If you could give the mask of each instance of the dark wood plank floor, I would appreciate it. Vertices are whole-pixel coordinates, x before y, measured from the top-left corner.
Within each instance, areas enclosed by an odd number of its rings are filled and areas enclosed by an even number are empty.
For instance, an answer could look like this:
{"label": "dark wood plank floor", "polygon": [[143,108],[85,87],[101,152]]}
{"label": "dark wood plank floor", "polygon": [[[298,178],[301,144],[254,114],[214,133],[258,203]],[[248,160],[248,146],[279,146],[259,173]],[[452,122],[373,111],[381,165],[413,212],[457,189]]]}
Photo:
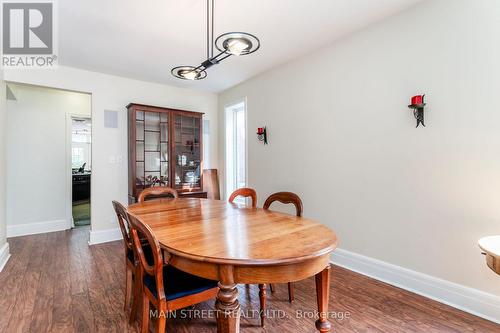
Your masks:
{"label": "dark wood plank floor", "polygon": [[[136,328],[128,325],[123,310],[124,286],[124,263],[122,242],[115,242],[88,247],[88,229],[84,229],[13,238],[9,239],[12,256],[0,276],[0,332],[136,332]],[[500,332],[500,326],[490,322],[422,297],[335,266],[332,271],[332,278],[330,307],[333,319],[334,332]],[[258,312],[259,308],[258,287],[239,286],[240,300],[245,317],[241,320],[242,332],[316,332],[313,318],[298,318],[297,313],[313,317],[316,308],[314,282],[312,278],[295,284],[296,300],[292,305],[287,302],[287,285],[277,285],[277,292],[268,296],[269,313],[276,317],[268,319],[266,329],[259,328]],[[177,313],[177,317],[168,321],[167,332],[216,332],[215,318],[198,318],[214,315],[210,311],[213,307],[213,302],[206,302],[186,311]]]}

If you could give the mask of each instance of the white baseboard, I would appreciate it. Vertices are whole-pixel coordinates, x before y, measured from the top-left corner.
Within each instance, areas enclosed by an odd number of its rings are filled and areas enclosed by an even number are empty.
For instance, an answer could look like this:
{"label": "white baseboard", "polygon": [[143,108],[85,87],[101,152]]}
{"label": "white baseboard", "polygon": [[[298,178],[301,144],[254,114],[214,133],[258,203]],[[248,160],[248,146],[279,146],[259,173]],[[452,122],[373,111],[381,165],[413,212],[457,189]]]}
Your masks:
{"label": "white baseboard", "polygon": [[494,322],[500,324],[500,297],[471,288],[424,274],[378,260],[341,249],[336,249],[332,255],[332,261],[334,264],[417,294],[421,295],[439,302]]}
{"label": "white baseboard", "polygon": [[50,221],[33,223],[16,225],[7,225],[7,237],[13,237],[45,233],[59,231],[69,229],[69,223],[65,220],[53,220],[55,221]]}
{"label": "white baseboard", "polygon": [[122,236],[121,232],[119,228],[114,228],[116,229],[99,230],[95,231],[91,230],[90,232],[89,245],[93,245],[98,244],[114,241],[121,240]]}
{"label": "white baseboard", "polygon": [[0,248],[0,272],[2,271],[10,257],[9,246],[9,244],[7,243]]}

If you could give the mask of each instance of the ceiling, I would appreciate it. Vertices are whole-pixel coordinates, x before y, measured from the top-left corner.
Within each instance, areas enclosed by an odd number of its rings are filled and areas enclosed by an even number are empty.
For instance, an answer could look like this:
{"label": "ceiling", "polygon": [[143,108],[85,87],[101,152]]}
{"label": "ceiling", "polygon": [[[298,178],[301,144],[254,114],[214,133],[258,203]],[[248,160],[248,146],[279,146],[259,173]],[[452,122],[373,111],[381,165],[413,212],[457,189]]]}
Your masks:
{"label": "ceiling", "polygon": [[62,0],[58,2],[59,38],[59,64],[137,79],[195,89],[217,92],[226,89],[282,63],[307,54],[331,43],[340,37],[353,32],[407,8],[420,0],[217,0],[215,4],[215,37],[228,31],[245,31],[258,36],[261,41],[261,49],[252,55],[230,58],[208,70],[208,77],[200,81],[187,81],[174,78],[169,74],[172,67],[180,65],[199,65],[206,56],[206,0],[148,0],[144,1],[102,0]]}

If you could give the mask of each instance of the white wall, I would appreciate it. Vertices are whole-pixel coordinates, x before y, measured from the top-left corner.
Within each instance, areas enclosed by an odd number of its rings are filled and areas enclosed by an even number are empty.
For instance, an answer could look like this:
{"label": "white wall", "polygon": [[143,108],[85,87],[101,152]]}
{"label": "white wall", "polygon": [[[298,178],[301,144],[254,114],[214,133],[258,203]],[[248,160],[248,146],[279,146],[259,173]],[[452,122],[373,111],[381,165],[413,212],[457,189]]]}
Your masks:
{"label": "white wall", "polygon": [[[90,93],[92,94],[92,152],[93,156],[92,205],[92,232],[102,234],[102,240],[107,240],[108,235],[120,235],[116,231],[117,225],[116,218],[112,208],[111,201],[116,199],[126,204],[128,189],[127,150],[127,115],[125,106],[131,102],[162,106],[201,112],[205,112],[204,118],[210,121],[209,138],[208,142],[204,142],[209,153],[205,158],[205,168],[217,168],[217,96],[211,93],[207,93],[161,85],[61,66],[55,70],[39,70],[33,71],[5,70],[5,80]],[[119,129],[104,128],[104,110],[114,110],[119,111]],[[119,156],[124,157],[120,163],[110,163],[110,160],[116,160]]]}
{"label": "white wall", "polygon": [[[269,145],[265,147],[252,133],[248,143],[249,185],[257,189],[260,203],[272,192],[286,189],[298,193],[304,201],[305,215],[327,224],[338,233],[340,248],[500,296],[500,284],[497,276],[487,268],[476,242],[482,236],[500,233],[500,112],[498,99],[500,90],[500,2],[493,0],[435,0],[423,2],[407,11],[368,28],[308,56],[265,73],[219,95],[219,116],[223,118],[223,106],[244,97],[248,99],[248,132],[254,133],[258,127],[267,126],[269,133]],[[415,120],[407,107],[410,97],[420,93],[427,93],[426,128],[415,128]],[[224,152],[224,137],[221,129],[220,150]]]}
{"label": "white wall", "polygon": [[5,182],[6,176],[6,147],[5,142],[6,134],[6,89],[3,70],[0,70],[0,272],[8,259],[9,253],[8,245],[6,241],[6,199],[5,192],[6,186]]}
{"label": "white wall", "polygon": [[[71,203],[71,196],[69,192],[68,161],[68,130],[68,118],[74,115],[91,117],[91,96],[86,94],[26,85],[8,84],[16,99],[7,101],[7,230],[9,236],[21,235],[31,232],[50,231],[71,226],[71,221],[67,213],[67,208]],[[35,228],[29,226],[19,227],[34,223],[46,223]],[[29,209],[25,208],[28,201]]]}

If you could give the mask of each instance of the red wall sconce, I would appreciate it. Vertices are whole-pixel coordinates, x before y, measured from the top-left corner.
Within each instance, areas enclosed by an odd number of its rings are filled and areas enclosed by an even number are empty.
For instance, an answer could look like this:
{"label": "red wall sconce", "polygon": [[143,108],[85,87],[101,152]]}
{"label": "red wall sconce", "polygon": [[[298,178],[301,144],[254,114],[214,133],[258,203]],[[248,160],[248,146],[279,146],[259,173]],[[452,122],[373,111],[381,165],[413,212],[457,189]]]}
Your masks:
{"label": "red wall sconce", "polygon": [[421,123],[425,128],[424,117],[424,107],[427,105],[424,101],[424,96],[426,95],[416,95],[411,98],[411,103],[408,107],[413,110],[413,112],[414,116],[417,121],[417,125],[415,126],[418,127]]}
{"label": "red wall sconce", "polygon": [[257,131],[257,137],[259,141],[263,141],[265,143],[263,144],[268,144],[267,137],[267,128],[265,127],[259,127]]}

